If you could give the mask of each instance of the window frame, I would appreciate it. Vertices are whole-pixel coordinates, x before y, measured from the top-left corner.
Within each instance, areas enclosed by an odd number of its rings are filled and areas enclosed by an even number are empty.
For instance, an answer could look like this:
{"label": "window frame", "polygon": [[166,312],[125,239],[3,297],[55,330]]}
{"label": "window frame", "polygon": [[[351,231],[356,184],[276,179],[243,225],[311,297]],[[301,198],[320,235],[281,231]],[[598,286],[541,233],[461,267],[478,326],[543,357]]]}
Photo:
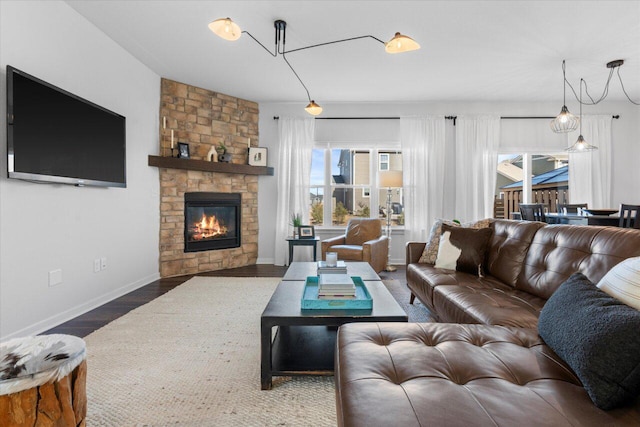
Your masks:
{"label": "window frame", "polygon": [[[310,185],[310,194],[317,194],[316,188],[322,188],[323,218],[322,224],[314,224],[317,229],[343,228],[343,225],[333,225],[332,193],[338,189],[352,189],[354,192],[360,190],[364,198],[369,199],[370,219],[381,219],[378,207],[386,203],[386,198],[380,199],[379,194],[381,189],[378,185],[378,179],[379,173],[388,170],[391,166],[391,154],[402,154],[401,149],[390,144],[381,148],[372,148],[355,146],[348,144],[315,144],[313,150],[322,150],[324,154],[324,184]],[[369,184],[339,184],[333,183],[333,176],[331,172],[331,159],[333,150],[349,150],[352,156],[356,153],[368,152],[369,156]],[[380,159],[386,157],[386,163],[387,169],[380,170]],[[404,225],[393,225],[392,229],[404,229]],[[355,164],[352,164],[353,171],[355,175]],[[401,195],[404,189],[400,188]],[[368,189],[369,195],[365,193]]]}

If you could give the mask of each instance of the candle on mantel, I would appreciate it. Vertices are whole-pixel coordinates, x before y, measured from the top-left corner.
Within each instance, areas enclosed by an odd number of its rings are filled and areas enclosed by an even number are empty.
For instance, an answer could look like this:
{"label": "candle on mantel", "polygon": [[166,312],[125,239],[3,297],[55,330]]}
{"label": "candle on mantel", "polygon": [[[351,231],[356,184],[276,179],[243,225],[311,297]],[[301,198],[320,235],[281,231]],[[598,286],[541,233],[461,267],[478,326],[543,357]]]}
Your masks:
{"label": "candle on mantel", "polygon": [[248,139],[248,148],[252,147],[251,146],[251,141],[249,137]]}
{"label": "candle on mantel", "polygon": [[166,116],[163,116],[163,129],[167,130],[166,129]]}
{"label": "candle on mantel", "polygon": [[171,149],[175,148],[174,147],[174,131],[172,128],[171,133]]}

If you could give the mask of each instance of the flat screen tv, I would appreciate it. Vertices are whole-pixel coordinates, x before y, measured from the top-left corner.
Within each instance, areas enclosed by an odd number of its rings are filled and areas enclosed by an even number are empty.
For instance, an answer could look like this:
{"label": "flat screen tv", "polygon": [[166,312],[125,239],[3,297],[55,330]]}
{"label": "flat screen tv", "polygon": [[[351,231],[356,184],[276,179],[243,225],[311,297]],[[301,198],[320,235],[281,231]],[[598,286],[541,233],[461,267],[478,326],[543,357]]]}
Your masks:
{"label": "flat screen tv", "polygon": [[7,65],[7,112],[8,178],[68,184],[80,186],[88,185],[114,187],[126,187],[126,118],[17,69]]}

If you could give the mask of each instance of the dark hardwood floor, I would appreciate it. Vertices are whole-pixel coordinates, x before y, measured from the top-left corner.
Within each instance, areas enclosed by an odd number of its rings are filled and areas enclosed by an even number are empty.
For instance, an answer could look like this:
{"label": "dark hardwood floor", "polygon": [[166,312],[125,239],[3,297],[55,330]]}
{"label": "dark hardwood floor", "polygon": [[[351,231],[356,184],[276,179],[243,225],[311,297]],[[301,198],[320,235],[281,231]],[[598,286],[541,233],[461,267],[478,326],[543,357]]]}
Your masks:
{"label": "dark hardwood floor", "polygon": [[[80,337],[84,337],[103,326],[120,317],[132,310],[147,303],[189,280],[194,275],[188,275],[157,280],[88,312],[42,333],[51,334],[55,333],[72,335]],[[266,265],[261,264],[231,269],[214,271],[198,274],[200,276],[227,277],[283,277],[288,267],[284,266]],[[383,279],[405,280],[405,271],[404,266],[398,266],[398,270],[394,272],[382,272],[378,275]]]}

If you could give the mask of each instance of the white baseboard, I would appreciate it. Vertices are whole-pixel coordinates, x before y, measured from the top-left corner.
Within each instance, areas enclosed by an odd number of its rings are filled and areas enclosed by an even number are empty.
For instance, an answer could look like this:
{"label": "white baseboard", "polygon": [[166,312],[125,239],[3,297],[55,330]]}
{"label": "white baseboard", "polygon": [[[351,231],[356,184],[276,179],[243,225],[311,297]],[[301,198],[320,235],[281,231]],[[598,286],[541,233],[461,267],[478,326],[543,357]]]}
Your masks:
{"label": "white baseboard", "polygon": [[256,264],[268,264],[273,265],[275,261],[275,259],[273,258],[258,258],[256,262]]}
{"label": "white baseboard", "polygon": [[105,304],[132,291],[142,287],[156,280],[160,279],[160,273],[153,274],[121,287],[74,307],[21,329],[2,338],[3,341],[13,338],[39,334]]}

